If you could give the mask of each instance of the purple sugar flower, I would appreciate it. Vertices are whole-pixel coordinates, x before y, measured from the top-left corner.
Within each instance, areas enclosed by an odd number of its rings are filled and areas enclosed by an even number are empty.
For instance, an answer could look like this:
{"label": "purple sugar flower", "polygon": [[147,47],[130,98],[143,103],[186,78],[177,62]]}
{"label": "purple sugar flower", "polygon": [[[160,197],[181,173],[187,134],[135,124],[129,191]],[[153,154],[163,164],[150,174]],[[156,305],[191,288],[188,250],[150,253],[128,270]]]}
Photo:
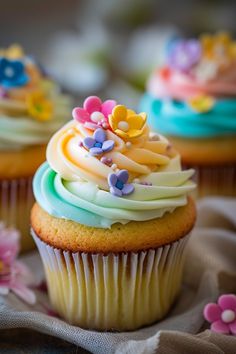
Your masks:
{"label": "purple sugar flower", "polygon": [[178,40],[170,46],[168,57],[169,66],[174,69],[187,73],[193,66],[197,64],[201,57],[202,52],[201,45],[197,40],[192,39],[190,40]]}
{"label": "purple sugar flower", "polygon": [[111,151],[113,149],[114,145],[114,141],[110,140],[106,140],[106,133],[103,129],[99,128],[94,132],[93,137],[86,137],[83,141],[83,146],[88,149],[90,153],[94,156],[97,156],[105,152]]}
{"label": "purple sugar flower", "polygon": [[131,184],[127,183],[129,176],[128,171],[126,170],[120,170],[117,174],[113,173],[108,175],[108,182],[110,189],[110,193],[115,196],[121,197],[123,195],[127,195],[131,194],[134,190],[134,186]]}
{"label": "purple sugar flower", "polygon": [[152,186],[152,183],[150,182],[142,182],[139,184],[147,186]]}

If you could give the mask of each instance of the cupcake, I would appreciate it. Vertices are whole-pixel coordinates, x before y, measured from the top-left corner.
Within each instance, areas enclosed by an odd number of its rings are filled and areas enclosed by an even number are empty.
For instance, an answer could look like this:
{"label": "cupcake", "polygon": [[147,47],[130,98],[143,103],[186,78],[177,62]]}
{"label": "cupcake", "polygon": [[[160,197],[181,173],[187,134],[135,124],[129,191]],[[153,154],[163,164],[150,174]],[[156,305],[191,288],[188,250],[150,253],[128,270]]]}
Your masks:
{"label": "cupcake", "polygon": [[195,176],[198,186],[198,196],[215,195],[236,196],[236,118],[236,44],[227,33],[219,33],[215,35],[204,35],[198,39],[181,39],[173,41],[168,47],[166,65],[156,70],[151,76],[147,84],[147,91],[141,102],[141,108],[147,111],[151,128],[165,134],[181,154],[183,163],[186,168],[194,168],[196,172]]}
{"label": "cupcake", "polygon": [[96,95],[86,98],[83,108],[78,107],[73,110],[74,119],[58,131],[51,139],[47,148],[47,161],[38,170],[34,178],[33,187],[36,200],[31,213],[32,234],[40,253],[44,266],[51,302],[55,310],[70,323],[86,328],[100,330],[132,330],[159,320],[168,312],[180,289],[185,246],[190,232],[195,222],[195,204],[186,194],[194,189],[194,185],[190,180],[194,170],[181,170],[180,157],[163,136],[151,133],[147,124],[145,112],[138,114],[122,105],[117,105],[114,100],[101,101]]}
{"label": "cupcake", "polygon": [[51,135],[61,127],[68,119],[70,115],[70,106],[68,98],[60,93],[59,88],[53,81],[31,57],[26,56],[21,48],[14,44],[13,46],[5,50],[0,50],[0,162],[0,219],[8,226],[14,226],[21,232],[22,240],[21,248],[25,251],[31,248],[34,244],[30,236],[29,225],[30,210],[34,201],[32,190],[32,177],[39,166],[45,159],[45,155],[46,145]]}

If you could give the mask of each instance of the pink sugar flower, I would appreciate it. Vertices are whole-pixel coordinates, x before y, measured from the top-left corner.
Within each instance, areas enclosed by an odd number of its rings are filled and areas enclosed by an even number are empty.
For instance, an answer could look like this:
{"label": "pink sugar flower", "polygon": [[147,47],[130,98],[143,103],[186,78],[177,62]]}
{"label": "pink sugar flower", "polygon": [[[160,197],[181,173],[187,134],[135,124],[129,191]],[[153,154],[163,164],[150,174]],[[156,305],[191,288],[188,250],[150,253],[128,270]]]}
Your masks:
{"label": "pink sugar flower", "polygon": [[19,250],[19,232],[13,229],[8,229],[4,227],[3,223],[0,223],[0,295],[8,295],[11,290],[16,295],[26,302],[30,304],[34,304],[36,300],[35,295],[28,287],[29,285],[33,284],[33,277],[31,273],[27,267],[21,262],[16,260]]}
{"label": "pink sugar flower", "polygon": [[72,115],[75,120],[83,124],[87,129],[95,130],[100,127],[105,129],[109,128],[108,116],[116,105],[116,101],[112,100],[107,100],[102,102],[100,98],[96,96],[90,96],[86,98],[83,104],[83,108],[79,107],[73,108]]}
{"label": "pink sugar flower", "polygon": [[236,295],[232,294],[226,294],[228,295],[223,295],[219,297],[217,304],[213,303],[210,303],[205,306],[203,314],[206,320],[211,323],[211,330],[217,333],[228,334],[236,335]]}

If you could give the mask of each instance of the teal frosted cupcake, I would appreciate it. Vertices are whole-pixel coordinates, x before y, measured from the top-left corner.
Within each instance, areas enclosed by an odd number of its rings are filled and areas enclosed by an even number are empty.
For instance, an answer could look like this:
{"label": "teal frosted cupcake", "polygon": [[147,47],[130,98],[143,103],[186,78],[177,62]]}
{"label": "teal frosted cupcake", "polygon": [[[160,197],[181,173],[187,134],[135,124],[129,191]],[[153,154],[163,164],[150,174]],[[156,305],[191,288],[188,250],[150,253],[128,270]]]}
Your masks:
{"label": "teal frosted cupcake", "polygon": [[151,75],[147,84],[147,91],[141,100],[141,108],[148,112],[149,122],[151,128],[167,135],[181,155],[185,167],[193,167],[196,171],[199,196],[210,195],[236,195],[236,187],[235,183],[236,173],[236,156],[234,152],[236,148],[236,44],[227,33],[219,33],[213,36],[205,35],[198,40],[194,39],[187,40],[183,39],[175,40],[169,46],[165,66],[158,69]]}

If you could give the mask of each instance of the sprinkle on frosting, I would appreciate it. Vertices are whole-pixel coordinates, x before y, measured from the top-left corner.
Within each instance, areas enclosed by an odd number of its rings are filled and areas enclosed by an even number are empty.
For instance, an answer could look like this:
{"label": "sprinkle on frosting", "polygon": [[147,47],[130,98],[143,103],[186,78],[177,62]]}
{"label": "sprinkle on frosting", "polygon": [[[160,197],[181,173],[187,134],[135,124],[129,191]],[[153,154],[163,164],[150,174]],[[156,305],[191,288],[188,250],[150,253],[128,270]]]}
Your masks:
{"label": "sprinkle on frosting", "polygon": [[146,182],[144,181],[140,183],[143,185],[148,186],[152,186],[152,183],[150,182]]}
{"label": "sprinkle on frosting", "polygon": [[101,161],[103,164],[110,166],[112,166],[113,163],[112,158],[109,158],[105,156],[102,156]]}

